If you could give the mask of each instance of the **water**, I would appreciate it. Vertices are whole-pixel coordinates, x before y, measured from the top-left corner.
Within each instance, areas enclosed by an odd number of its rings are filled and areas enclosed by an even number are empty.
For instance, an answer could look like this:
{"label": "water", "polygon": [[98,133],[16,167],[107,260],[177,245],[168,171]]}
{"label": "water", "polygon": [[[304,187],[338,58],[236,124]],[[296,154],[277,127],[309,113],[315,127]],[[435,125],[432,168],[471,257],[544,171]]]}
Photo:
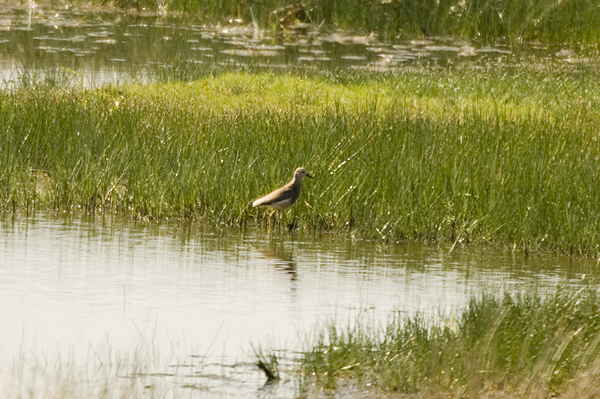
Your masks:
{"label": "water", "polygon": [[232,21],[222,26],[209,26],[196,19],[152,14],[127,13],[113,9],[99,10],[43,8],[20,5],[0,7],[0,76],[6,86],[21,81],[23,75],[88,86],[114,82],[146,81],[164,71],[170,74],[174,71],[209,70],[216,68],[241,68],[245,67],[279,69],[336,69],[382,71],[415,71],[464,66],[471,68],[488,68],[494,65],[509,68],[531,65],[538,69],[540,65],[571,69],[589,65],[598,65],[597,49],[546,46],[534,43],[515,46],[499,45],[489,46],[448,38],[424,38],[417,40],[381,41],[376,36],[340,31],[310,30],[302,34],[272,32],[263,30],[251,24],[242,24]]}
{"label": "water", "polygon": [[12,219],[5,217],[0,224],[0,364],[11,364],[7,359],[68,357],[75,362],[89,362],[91,352],[107,350],[127,353],[141,345],[159,354],[169,354],[169,359],[136,376],[153,381],[168,379],[172,385],[201,397],[254,397],[258,396],[293,397],[296,388],[291,381],[264,388],[265,376],[253,365],[253,346],[278,350],[287,368],[293,368],[294,351],[301,349],[317,324],[336,319],[341,326],[358,316],[381,325],[396,311],[411,315],[418,312],[433,320],[441,314],[451,315],[472,296],[482,292],[544,291],[594,276],[595,262],[550,256],[527,257],[481,249],[462,250],[403,244],[386,245],[324,237],[293,236],[280,231],[270,236],[265,232],[215,234],[187,224],[141,222],[40,213],[33,217]]}

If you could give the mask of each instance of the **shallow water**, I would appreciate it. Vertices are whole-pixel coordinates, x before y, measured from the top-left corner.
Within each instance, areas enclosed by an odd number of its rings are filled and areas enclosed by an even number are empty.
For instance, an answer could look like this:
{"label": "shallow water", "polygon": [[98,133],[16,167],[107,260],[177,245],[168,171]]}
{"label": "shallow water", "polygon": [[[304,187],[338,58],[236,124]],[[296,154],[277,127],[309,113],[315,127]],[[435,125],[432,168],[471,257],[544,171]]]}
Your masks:
{"label": "shallow water", "polygon": [[551,65],[568,68],[577,68],[587,65],[598,65],[597,49],[567,48],[560,45],[548,46],[532,43],[509,46],[500,44],[490,46],[448,38],[429,37],[416,40],[383,41],[373,35],[318,29],[309,29],[303,33],[265,31],[252,24],[243,24],[232,21],[219,26],[208,26],[201,20],[148,13],[130,13],[114,9],[60,9],[44,7],[21,5],[0,7],[0,78],[6,86],[17,83],[25,79],[44,77],[52,82],[88,85],[129,81],[146,81],[159,75],[176,76],[188,74],[198,69],[209,71],[215,68],[241,68],[245,67],[279,69],[338,69],[380,71],[421,71],[465,65],[471,68],[488,68],[492,66],[511,68],[528,65],[538,68]]}
{"label": "shallow water", "polygon": [[150,379],[178,378],[174,385],[201,397],[252,397],[259,396],[292,397],[296,389],[290,381],[264,390],[265,376],[253,365],[252,348],[258,346],[281,351],[282,358],[291,361],[318,323],[334,319],[342,325],[358,316],[374,324],[384,323],[395,311],[411,315],[418,312],[434,320],[442,313],[452,315],[471,296],[486,291],[494,293],[535,290],[546,291],[587,278],[595,278],[595,262],[554,256],[524,256],[481,249],[453,249],[442,247],[399,244],[387,245],[328,237],[294,236],[282,231],[270,235],[263,231],[215,233],[198,230],[193,226],[175,222],[160,223],[69,216],[41,213],[33,217],[3,218],[0,224],[0,306],[0,364],[10,364],[6,359],[67,354],[84,362],[91,348],[105,346],[125,352],[144,342],[158,353],[171,353],[174,359],[145,376]]}

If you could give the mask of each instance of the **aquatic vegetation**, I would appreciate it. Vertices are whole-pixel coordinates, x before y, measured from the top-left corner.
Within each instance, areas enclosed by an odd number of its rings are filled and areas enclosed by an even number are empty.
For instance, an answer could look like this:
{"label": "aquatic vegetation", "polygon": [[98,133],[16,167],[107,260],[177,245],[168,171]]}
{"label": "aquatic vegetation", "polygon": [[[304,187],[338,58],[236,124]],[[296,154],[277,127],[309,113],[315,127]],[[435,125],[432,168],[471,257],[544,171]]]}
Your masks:
{"label": "aquatic vegetation", "polygon": [[256,365],[259,369],[263,371],[267,379],[267,385],[281,379],[279,371],[279,362],[277,357],[275,353],[266,354],[259,348],[254,348],[254,356],[257,360]]}
{"label": "aquatic vegetation", "polygon": [[90,89],[34,84],[0,92],[0,208],[5,210],[54,209],[130,213],[139,217],[179,217],[222,226],[266,225],[266,214],[251,207],[250,202],[265,192],[264,187],[277,187],[286,182],[291,169],[303,164],[315,178],[294,207],[279,218],[283,226],[293,219],[301,230],[336,233],[381,240],[436,240],[454,245],[468,242],[491,243],[522,249],[543,248],[584,255],[599,254],[600,188],[598,184],[600,86],[594,72],[517,73],[468,71],[430,74],[303,76],[233,73],[210,76],[188,83],[131,84]]}
{"label": "aquatic vegetation", "polygon": [[[572,398],[597,397],[600,392],[597,382],[600,372],[600,303],[596,288],[584,285],[545,294],[536,293],[495,296],[486,293],[474,298],[455,314],[427,321],[421,316],[408,317],[399,311],[385,324],[378,326],[366,318],[359,318],[345,327],[333,322],[315,327],[316,334],[312,338],[309,331],[300,332],[306,339],[306,347],[299,355],[299,360],[285,377],[295,379],[300,397],[322,397],[336,391],[350,390],[364,397],[380,397],[384,393],[412,394],[427,398],[458,397],[546,398],[551,397]],[[236,398],[241,392],[234,387],[231,391],[215,391],[210,382],[216,375],[193,350],[177,356],[154,342],[144,342],[125,352],[109,344],[71,351],[66,355],[35,357],[25,345],[23,353],[11,362],[5,362],[0,377],[0,390],[3,398],[81,398],[111,398],[138,397],[150,394],[158,398],[186,397],[198,392]],[[227,385],[251,386],[252,390],[265,389],[264,380],[276,388],[279,377],[279,360],[275,352],[254,349],[256,364],[219,365]],[[231,377],[231,368],[236,368],[237,379]],[[273,376],[269,380],[260,370]]]}
{"label": "aquatic vegetation", "polygon": [[299,4],[299,2],[284,2],[273,0],[257,2],[245,2],[237,0],[216,1],[178,0],[128,0],[106,1],[102,4],[114,4],[118,6],[152,10],[162,14],[174,11],[183,11],[201,16],[205,20],[219,21],[238,20],[243,23],[258,23],[264,27],[278,28],[280,24],[285,26],[309,23],[315,27],[330,26],[377,33],[388,38],[402,36],[440,35],[472,39],[488,42],[500,39],[515,40],[541,40],[551,42],[594,43],[599,38],[600,32],[597,22],[600,18],[600,11],[596,0],[525,0],[521,1],[503,0],[447,0],[433,1],[411,0],[310,0],[302,2],[301,12],[296,11],[290,14],[288,6]]}
{"label": "aquatic vegetation", "polygon": [[168,369],[169,361],[174,358],[161,359],[157,353],[157,349],[150,342],[133,347],[130,352],[124,352],[109,344],[91,347],[86,351],[82,348],[74,348],[67,353],[53,355],[35,356],[31,347],[24,347],[22,353],[11,361],[3,361],[0,376],[0,395],[7,399],[28,397],[34,399],[59,398],[69,399],[82,397],[100,399],[143,397],[150,389],[154,398],[169,398],[185,396],[187,389],[181,383],[182,378],[174,374],[170,375],[171,378],[156,378],[156,370],[160,370],[162,375],[166,369],[172,373],[176,368]]}
{"label": "aquatic vegetation", "polygon": [[506,295],[500,298],[485,294],[473,299],[456,317],[442,322],[431,322],[419,317],[403,317],[400,313],[381,328],[374,326],[363,320],[344,328],[332,322],[323,327],[315,342],[309,343],[301,363],[307,392],[313,389],[334,389],[349,382],[363,389],[409,393],[419,393],[419,397],[441,397],[496,395],[500,397],[593,397],[599,394],[596,380],[600,372],[600,332],[599,303],[596,289],[584,287],[574,292],[564,290],[545,296],[534,294]]}

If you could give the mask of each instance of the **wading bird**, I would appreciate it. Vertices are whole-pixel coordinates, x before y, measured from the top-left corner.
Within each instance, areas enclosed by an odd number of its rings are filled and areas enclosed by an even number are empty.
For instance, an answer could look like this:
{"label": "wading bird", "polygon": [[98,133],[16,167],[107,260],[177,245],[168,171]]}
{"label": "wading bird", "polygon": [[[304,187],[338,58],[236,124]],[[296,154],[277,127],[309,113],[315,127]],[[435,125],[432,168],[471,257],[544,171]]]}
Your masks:
{"label": "wading bird", "polygon": [[295,170],[293,179],[281,188],[275,190],[267,195],[256,200],[251,204],[255,207],[260,206],[266,206],[272,208],[273,210],[269,216],[269,218],[278,210],[286,209],[296,202],[300,193],[302,181],[304,177],[312,178],[304,168],[300,167]]}

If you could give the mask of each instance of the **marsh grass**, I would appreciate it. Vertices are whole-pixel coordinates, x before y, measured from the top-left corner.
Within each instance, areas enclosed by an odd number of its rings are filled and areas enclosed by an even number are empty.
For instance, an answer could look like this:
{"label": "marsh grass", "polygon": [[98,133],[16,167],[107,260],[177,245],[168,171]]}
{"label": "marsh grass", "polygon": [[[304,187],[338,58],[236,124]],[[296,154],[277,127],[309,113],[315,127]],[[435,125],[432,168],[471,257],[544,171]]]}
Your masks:
{"label": "marsh grass", "polygon": [[598,396],[596,379],[600,374],[600,308],[596,289],[584,287],[574,291],[562,290],[547,296],[532,294],[506,295],[500,298],[485,294],[473,299],[456,317],[439,322],[431,322],[419,316],[406,317],[399,313],[381,328],[360,320],[345,328],[332,323],[327,324],[308,346],[303,359],[302,368],[307,388],[333,390],[349,382],[363,388],[373,387],[377,390],[411,394],[427,393],[426,397],[523,397],[531,398],[562,397],[569,398]]}
{"label": "marsh grass", "polygon": [[255,351],[256,363],[257,367],[264,372],[267,379],[267,385],[281,379],[279,372],[279,362],[277,357],[274,353],[266,354],[261,351]]}
{"label": "marsh grass", "polygon": [[543,248],[583,255],[597,255],[600,242],[600,187],[597,183],[600,158],[599,127],[600,84],[594,73],[459,73],[382,76],[341,75],[314,77],[269,74],[225,73],[186,83],[131,84],[90,89],[42,84],[19,87],[0,92],[0,208],[6,211],[45,209],[78,210],[88,212],[126,213],[145,218],[179,217],[217,226],[267,225],[267,212],[250,207],[251,201],[290,180],[294,168],[304,165],[316,179],[306,182],[298,204],[277,216],[275,229],[294,223],[302,230],[340,234],[387,241],[408,240],[435,240],[457,245],[471,242],[492,243],[524,250]]}

